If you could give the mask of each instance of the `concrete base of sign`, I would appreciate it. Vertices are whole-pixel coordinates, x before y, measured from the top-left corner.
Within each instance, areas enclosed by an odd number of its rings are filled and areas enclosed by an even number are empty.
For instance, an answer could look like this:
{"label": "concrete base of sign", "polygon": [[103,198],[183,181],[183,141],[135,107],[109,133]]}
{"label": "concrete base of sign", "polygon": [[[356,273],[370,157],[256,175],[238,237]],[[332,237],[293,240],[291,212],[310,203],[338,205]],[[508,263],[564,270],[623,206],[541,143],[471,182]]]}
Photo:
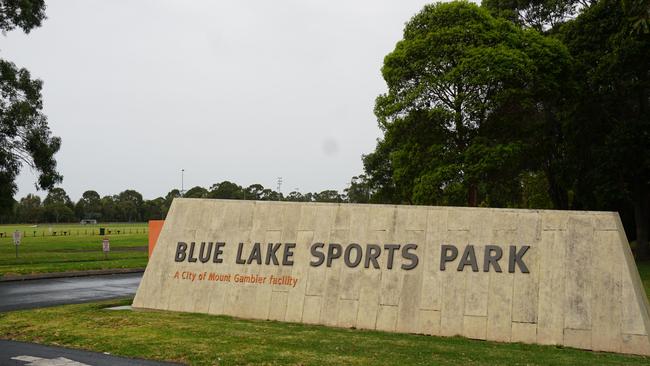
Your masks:
{"label": "concrete base of sign", "polygon": [[648,301],[617,213],[471,208],[177,199],[173,203],[133,303],[132,307],[229,315],[240,317],[446,336],[459,335],[476,339],[568,346],[590,350],[650,355]]}

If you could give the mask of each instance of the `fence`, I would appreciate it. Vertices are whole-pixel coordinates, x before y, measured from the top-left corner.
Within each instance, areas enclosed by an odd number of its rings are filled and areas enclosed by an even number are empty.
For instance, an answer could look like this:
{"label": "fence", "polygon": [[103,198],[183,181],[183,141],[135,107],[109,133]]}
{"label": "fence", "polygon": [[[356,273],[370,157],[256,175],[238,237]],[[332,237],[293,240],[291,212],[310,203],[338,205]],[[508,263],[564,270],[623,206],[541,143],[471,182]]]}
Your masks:
{"label": "fence", "polygon": [[[124,227],[126,228],[112,228],[106,227],[102,228],[98,227],[89,229],[85,228],[76,229],[76,228],[67,229],[45,230],[20,230],[23,234],[23,238],[30,237],[72,236],[117,235],[144,234],[148,234],[148,228],[144,227],[132,228]],[[12,238],[12,236],[14,231],[0,231],[0,238]],[[104,234],[100,234],[100,229],[104,229]]]}

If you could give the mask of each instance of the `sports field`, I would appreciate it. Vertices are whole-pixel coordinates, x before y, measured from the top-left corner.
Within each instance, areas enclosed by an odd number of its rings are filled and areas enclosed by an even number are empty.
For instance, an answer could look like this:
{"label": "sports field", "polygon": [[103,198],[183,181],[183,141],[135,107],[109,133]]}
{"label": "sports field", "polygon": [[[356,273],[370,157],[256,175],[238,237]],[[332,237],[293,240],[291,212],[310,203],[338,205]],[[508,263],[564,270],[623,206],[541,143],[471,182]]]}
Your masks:
{"label": "sports field", "polygon": [[[96,269],[125,268],[142,268],[146,266],[147,258],[148,227],[146,223],[102,223],[95,225],[67,224],[12,225],[0,225],[0,276],[12,274],[26,274]],[[12,235],[16,231],[20,231],[22,235],[21,243],[18,247],[18,259]],[[102,242],[103,238],[109,238],[110,252],[105,256],[102,250]],[[100,228],[104,228],[105,235],[99,236]]]}

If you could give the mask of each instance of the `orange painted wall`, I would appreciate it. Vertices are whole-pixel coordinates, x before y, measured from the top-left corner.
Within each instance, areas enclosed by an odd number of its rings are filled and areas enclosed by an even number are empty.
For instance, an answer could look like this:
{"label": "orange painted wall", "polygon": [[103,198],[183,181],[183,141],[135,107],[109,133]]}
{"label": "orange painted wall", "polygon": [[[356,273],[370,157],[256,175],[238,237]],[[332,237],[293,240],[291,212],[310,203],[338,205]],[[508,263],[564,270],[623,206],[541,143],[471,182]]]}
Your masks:
{"label": "orange painted wall", "polygon": [[150,258],[158,238],[163,226],[165,220],[150,220],[148,223],[149,232],[148,241],[148,254]]}

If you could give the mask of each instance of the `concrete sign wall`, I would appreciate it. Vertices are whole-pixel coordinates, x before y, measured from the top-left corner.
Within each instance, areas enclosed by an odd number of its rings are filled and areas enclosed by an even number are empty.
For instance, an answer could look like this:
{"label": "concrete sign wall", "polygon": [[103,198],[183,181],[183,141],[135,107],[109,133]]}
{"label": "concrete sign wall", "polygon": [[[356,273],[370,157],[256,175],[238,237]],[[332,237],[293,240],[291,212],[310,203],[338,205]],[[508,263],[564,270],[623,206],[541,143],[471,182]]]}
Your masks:
{"label": "concrete sign wall", "polygon": [[220,200],[176,199],[170,210],[132,306],[139,308],[222,314],[240,317],[447,336],[460,335],[476,339],[561,345],[594,350],[650,355],[648,302],[617,213],[600,212],[548,211],[468,208],[238,201]]}

